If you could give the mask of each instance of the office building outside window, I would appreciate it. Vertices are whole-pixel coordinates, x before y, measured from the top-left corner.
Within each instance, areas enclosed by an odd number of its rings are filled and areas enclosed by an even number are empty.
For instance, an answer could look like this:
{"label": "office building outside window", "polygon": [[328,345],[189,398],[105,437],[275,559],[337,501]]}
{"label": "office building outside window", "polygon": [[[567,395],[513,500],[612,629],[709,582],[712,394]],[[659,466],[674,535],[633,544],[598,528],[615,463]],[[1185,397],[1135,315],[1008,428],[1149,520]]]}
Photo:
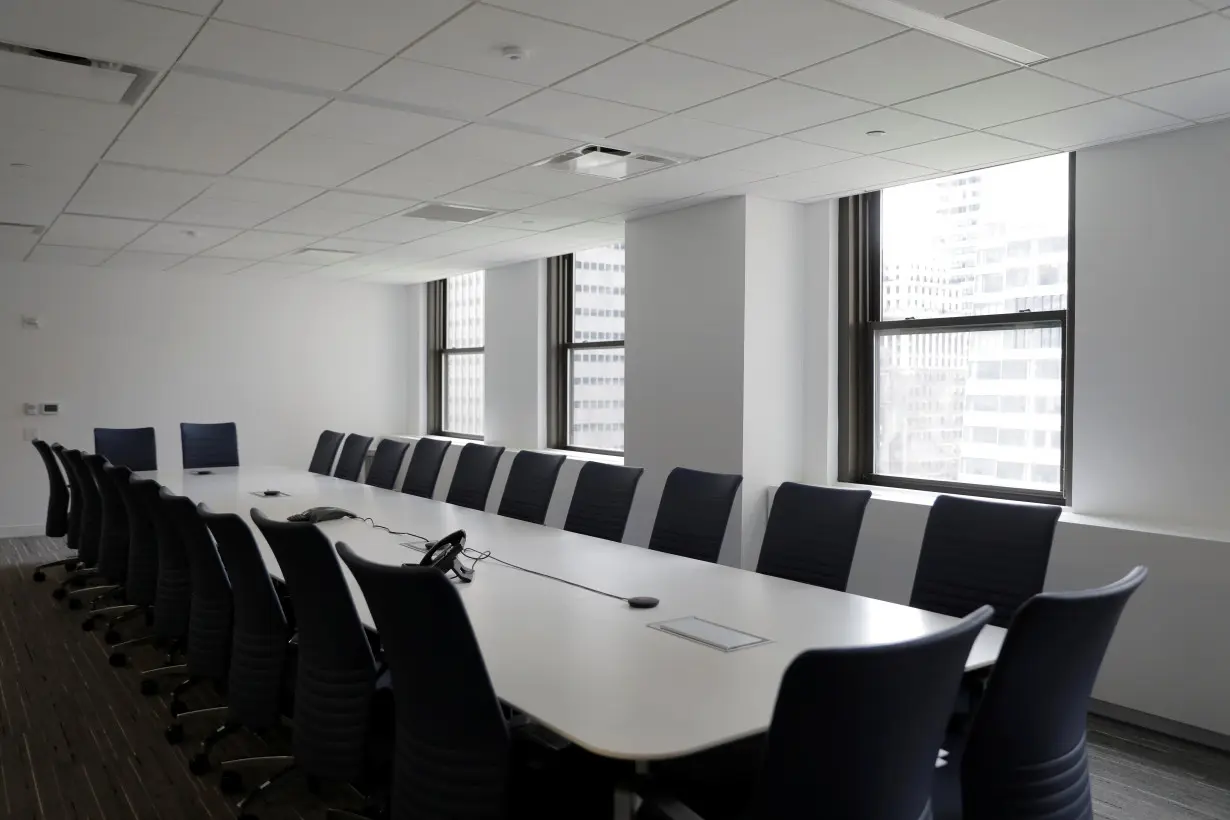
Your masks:
{"label": "office building outside window", "polygon": [[432,357],[438,369],[428,375],[434,402],[432,432],[465,437],[482,438],[484,433],[484,346],[485,278],[483,270],[432,283],[435,291],[429,295],[429,332],[432,337]]}

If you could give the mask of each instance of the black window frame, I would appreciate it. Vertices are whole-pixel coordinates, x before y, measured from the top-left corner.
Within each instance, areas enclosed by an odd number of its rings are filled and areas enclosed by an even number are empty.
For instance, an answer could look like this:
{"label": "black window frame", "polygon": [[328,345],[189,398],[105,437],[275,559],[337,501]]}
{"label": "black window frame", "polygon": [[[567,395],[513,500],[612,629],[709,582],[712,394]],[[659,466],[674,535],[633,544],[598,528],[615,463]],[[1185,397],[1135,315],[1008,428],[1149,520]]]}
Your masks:
{"label": "black window frame", "polygon": [[430,434],[454,438],[481,441],[485,439],[484,435],[451,431],[444,428],[444,409],[446,405],[449,361],[452,356],[467,354],[483,354],[485,363],[485,346],[464,348],[448,346],[447,339],[448,318],[447,311],[449,278],[427,282],[427,384],[428,388],[427,427]]}
{"label": "black window frame", "polygon": [[[881,191],[843,197],[839,202],[838,224],[839,304],[838,375],[840,390],[839,406],[838,479],[844,482],[1019,501],[1063,505],[1070,503],[1072,480],[1072,390],[1074,365],[1075,275],[1077,254],[1075,220],[1076,152],[1069,153],[1067,307],[1063,310],[1030,311],[972,316],[947,316],[919,319],[881,320]],[[886,475],[875,472],[875,428],[876,342],[884,333],[907,334],[1053,328],[1061,329],[1061,394],[1062,442],[1060,462],[1060,489],[1054,492],[999,486]]]}

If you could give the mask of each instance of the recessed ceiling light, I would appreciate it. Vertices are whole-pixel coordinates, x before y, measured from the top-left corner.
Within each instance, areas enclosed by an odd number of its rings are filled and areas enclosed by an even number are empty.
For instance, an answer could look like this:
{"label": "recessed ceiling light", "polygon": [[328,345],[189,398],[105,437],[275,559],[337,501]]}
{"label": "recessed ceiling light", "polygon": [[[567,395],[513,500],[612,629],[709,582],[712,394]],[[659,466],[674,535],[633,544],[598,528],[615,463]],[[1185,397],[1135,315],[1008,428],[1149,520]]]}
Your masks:
{"label": "recessed ceiling light", "polygon": [[507,45],[500,48],[500,54],[506,59],[510,61],[519,61],[525,58],[527,54],[523,48],[515,45]]}
{"label": "recessed ceiling light", "polygon": [[866,135],[871,136],[882,136],[886,133],[884,130],[874,129],[866,132]]}

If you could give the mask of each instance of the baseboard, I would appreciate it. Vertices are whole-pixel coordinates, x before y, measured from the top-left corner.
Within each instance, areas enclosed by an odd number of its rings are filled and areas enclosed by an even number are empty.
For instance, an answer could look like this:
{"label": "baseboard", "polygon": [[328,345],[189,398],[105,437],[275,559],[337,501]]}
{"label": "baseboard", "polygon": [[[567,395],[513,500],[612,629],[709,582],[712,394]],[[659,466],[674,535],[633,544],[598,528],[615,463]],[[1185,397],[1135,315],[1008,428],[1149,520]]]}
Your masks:
{"label": "baseboard", "polygon": [[1088,710],[1094,714],[1162,733],[1173,737],[1207,746],[1224,751],[1230,751],[1230,737],[1216,732],[1103,701],[1091,699]]}
{"label": "baseboard", "polygon": [[27,526],[0,526],[0,538],[26,537],[44,535],[44,527],[41,525],[29,525]]}

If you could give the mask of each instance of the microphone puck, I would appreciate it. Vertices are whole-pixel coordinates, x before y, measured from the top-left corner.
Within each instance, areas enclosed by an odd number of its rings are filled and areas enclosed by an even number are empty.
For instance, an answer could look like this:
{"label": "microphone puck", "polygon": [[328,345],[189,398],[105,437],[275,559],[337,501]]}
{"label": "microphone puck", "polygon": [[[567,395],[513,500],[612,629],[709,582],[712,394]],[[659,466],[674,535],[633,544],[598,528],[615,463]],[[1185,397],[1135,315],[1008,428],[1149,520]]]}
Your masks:
{"label": "microphone puck", "polygon": [[647,609],[656,607],[659,603],[659,599],[647,596],[636,596],[627,599],[627,602],[630,607],[636,609]]}

